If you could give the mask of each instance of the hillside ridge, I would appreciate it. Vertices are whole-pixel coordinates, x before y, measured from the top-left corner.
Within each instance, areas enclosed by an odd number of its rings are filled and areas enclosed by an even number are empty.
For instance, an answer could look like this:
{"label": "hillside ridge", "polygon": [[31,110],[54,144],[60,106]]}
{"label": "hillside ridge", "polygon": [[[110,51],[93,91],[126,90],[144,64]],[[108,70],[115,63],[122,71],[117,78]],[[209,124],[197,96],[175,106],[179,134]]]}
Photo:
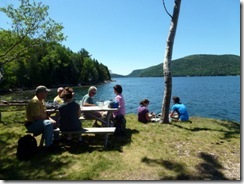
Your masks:
{"label": "hillside ridge", "polygon": [[[172,76],[174,77],[185,76],[225,76],[240,75],[240,56],[228,54],[220,55],[201,54],[197,54],[195,55],[191,55],[178,59],[172,60],[171,66],[172,70]],[[134,70],[128,75],[111,74],[112,79],[113,78],[120,77],[162,77],[164,72],[163,71],[163,63],[160,63],[160,64],[146,68],[142,69],[138,69]]]}

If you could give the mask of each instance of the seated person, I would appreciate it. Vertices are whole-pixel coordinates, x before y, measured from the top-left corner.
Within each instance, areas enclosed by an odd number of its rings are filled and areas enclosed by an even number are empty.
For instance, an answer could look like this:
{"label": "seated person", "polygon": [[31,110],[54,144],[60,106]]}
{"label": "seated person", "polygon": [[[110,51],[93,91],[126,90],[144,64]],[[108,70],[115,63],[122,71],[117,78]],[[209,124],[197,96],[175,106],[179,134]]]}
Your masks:
{"label": "seated person", "polygon": [[36,136],[40,134],[43,134],[46,148],[52,148],[53,146],[53,137],[55,141],[59,138],[54,133],[53,135],[53,130],[56,123],[56,121],[51,118],[51,117],[47,115],[46,111],[45,102],[47,95],[50,90],[48,89],[44,86],[38,86],[36,89],[36,93],[35,95],[30,101],[27,105],[26,110],[26,117],[27,121],[25,125],[28,131],[33,133]]}
{"label": "seated person", "polygon": [[[64,103],[64,100],[60,97],[64,89],[63,87],[59,87],[57,90],[58,95],[54,98],[53,102],[55,107],[55,109],[59,107],[60,105]],[[55,114],[51,116],[57,123],[58,127],[59,125],[59,120],[60,116],[58,111],[53,111],[55,112],[51,112],[51,114],[53,113]]]}
{"label": "seated person", "polygon": [[189,117],[186,106],[184,104],[180,103],[180,98],[178,96],[174,96],[172,99],[174,104],[172,107],[172,110],[169,116],[171,119],[172,117],[172,121],[189,121]]}
{"label": "seated person", "polygon": [[55,105],[62,105],[60,104],[64,103],[64,101],[60,96],[64,89],[63,87],[59,87],[57,90],[58,95],[55,97],[53,101]]}
{"label": "seated person", "polygon": [[114,122],[114,126],[116,127],[115,134],[116,135],[125,135],[126,129],[126,118],[125,120],[126,111],[125,102],[123,94],[122,95],[123,90],[122,86],[118,84],[113,87],[115,96],[114,100],[118,102],[118,110],[114,112],[113,111],[113,115],[112,119]]}
{"label": "seated person", "polygon": [[138,108],[138,121],[143,123],[147,123],[150,122],[153,117],[154,117],[156,116],[152,113],[149,113],[148,107],[149,103],[149,100],[147,99],[145,99],[140,102],[140,106]]}
{"label": "seated person", "polygon": [[[95,95],[97,91],[97,88],[95,86],[91,86],[88,90],[88,94],[87,94],[82,98],[81,103],[82,106],[98,106],[94,103],[93,98]],[[102,117],[102,114],[99,112],[84,112],[83,114],[85,119],[94,119],[94,117],[92,116],[100,117],[98,118]],[[98,125],[97,120],[96,120],[93,126],[98,127],[100,127],[100,125]]]}
{"label": "seated person", "polygon": [[[81,115],[80,105],[73,100],[74,94],[73,89],[68,87],[65,87],[64,91],[62,92],[61,97],[62,98],[64,99],[64,103],[59,107],[60,117],[59,122],[61,131],[73,131],[80,130],[82,127],[81,120],[80,122],[79,118]],[[79,138],[79,141],[81,141],[81,135]],[[70,139],[71,139],[71,135],[67,138]]]}

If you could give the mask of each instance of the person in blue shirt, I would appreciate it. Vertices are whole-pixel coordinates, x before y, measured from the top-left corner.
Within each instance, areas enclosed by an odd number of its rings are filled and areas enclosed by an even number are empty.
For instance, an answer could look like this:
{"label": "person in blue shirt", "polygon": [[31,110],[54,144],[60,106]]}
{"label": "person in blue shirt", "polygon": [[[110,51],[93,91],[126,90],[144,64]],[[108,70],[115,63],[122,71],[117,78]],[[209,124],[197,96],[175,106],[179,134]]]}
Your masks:
{"label": "person in blue shirt", "polygon": [[172,120],[175,121],[189,121],[189,117],[186,106],[180,102],[180,98],[178,96],[174,96],[172,99],[174,104],[172,107],[170,115],[169,115]]}

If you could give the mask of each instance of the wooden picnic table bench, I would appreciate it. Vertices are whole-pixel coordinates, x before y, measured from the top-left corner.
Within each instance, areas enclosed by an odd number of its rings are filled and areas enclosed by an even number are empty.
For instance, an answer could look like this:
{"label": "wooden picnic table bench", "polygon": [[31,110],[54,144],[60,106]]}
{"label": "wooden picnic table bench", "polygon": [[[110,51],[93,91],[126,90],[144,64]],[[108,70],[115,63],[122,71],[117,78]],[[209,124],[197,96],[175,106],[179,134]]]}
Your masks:
{"label": "wooden picnic table bench", "polygon": [[[62,134],[105,134],[104,143],[104,148],[108,147],[107,146],[108,140],[108,135],[114,133],[115,131],[115,127],[94,127],[90,128],[82,128],[81,130],[75,131],[62,131],[58,128],[54,129],[54,132],[58,132]],[[43,133],[42,135],[39,146],[43,147],[44,140]],[[25,133],[33,133],[28,131]]]}

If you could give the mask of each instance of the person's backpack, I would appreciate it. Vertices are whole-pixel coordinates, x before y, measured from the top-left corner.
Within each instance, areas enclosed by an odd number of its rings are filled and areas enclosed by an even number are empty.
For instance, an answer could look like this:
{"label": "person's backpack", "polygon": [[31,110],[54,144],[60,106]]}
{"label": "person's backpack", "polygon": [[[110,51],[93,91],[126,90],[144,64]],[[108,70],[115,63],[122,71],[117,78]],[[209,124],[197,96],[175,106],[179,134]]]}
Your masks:
{"label": "person's backpack", "polygon": [[23,136],[19,138],[17,147],[17,151],[16,155],[19,160],[27,160],[29,159],[36,153],[37,149],[37,142],[35,138],[31,135],[28,134],[28,135]]}

